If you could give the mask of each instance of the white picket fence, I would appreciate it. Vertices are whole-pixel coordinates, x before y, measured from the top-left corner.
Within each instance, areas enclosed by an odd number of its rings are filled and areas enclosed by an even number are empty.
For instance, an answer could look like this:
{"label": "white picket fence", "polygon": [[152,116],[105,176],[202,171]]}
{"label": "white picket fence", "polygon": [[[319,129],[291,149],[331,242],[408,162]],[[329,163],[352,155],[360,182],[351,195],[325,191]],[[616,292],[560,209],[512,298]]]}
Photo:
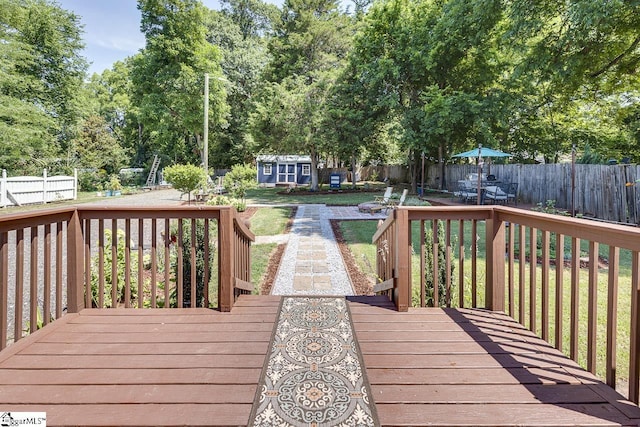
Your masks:
{"label": "white picket fence", "polygon": [[0,180],[0,207],[17,206],[28,204],[41,204],[63,200],[73,200],[77,199],[78,180],[77,179],[77,170],[74,170],[74,176],[55,176],[49,177],[45,168],[42,177],[28,176],[21,176],[8,178],[6,170],[2,170],[2,177]]}

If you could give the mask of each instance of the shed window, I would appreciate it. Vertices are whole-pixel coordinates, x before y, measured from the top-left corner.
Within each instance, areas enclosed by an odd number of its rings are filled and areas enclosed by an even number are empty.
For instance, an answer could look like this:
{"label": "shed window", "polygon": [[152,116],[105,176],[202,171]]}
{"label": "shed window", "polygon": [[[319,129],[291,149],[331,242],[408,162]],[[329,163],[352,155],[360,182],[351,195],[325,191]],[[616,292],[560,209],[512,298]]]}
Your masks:
{"label": "shed window", "polygon": [[302,175],[305,176],[309,176],[310,174],[310,165],[308,164],[303,164],[302,167]]}
{"label": "shed window", "polygon": [[264,164],[263,167],[263,175],[272,175],[272,164]]}

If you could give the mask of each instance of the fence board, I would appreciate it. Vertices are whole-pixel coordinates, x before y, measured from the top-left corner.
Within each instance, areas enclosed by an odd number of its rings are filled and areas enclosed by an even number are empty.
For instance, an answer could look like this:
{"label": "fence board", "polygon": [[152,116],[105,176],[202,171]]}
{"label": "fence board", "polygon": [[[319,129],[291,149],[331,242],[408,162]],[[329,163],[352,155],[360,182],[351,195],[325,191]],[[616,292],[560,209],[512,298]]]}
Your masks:
{"label": "fence board", "polygon": [[[554,201],[555,207],[570,211],[574,205],[577,214],[613,222],[636,224],[640,226],[640,214],[639,210],[640,198],[640,183],[635,183],[640,175],[640,165],[591,165],[575,164],[575,190],[572,192],[572,166],[569,162],[558,164],[494,164],[484,166],[484,172],[494,174],[502,183],[511,182],[518,183],[518,201],[528,204],[545,204],[549,201]],[[447,165],[445,169],[444,189],[450,192],[456,191],[458,180],[464,180],[467,174],[477,172],[477,166],[470,164],[464,165]],[[425,169],[425,186],[432,188],[439,188],[441,179],[438,165],[432,165]]]}

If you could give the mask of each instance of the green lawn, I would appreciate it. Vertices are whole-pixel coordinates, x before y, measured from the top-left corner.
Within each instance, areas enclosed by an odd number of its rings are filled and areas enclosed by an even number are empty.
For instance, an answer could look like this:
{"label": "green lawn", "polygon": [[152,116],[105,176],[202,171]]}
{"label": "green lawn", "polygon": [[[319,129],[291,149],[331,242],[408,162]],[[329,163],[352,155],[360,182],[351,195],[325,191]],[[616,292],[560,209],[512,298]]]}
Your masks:
{"label": "green lawn", "polygon": [[[628,251],[620,250],[620,260],[617,333],[617,377],[624,383],[628,377],[629,353],[631,277],[631,255]],[[376,249],[371,240],[377,226],[375,221],[342,221],[341,230],[361,270],[371,277],[375,278]],[[606,342],[607,280],[608,269],[600,269],[598,273],[597,336],[597,375],[601,378],[605,378]],[[582,268],[579,275],[579,339],[578,363],[586,367],[588,308],[588,269]],[[563,306],[563,351],[569,355],[571,288],[570,269],[565,267],[562,284]],[[478,274],[478,306],[484,306],[485,268],[485,228],[483,222],[478,222],[477,234],[478,254],[477,270]],[[413,287],[414,302],[419,298],[419,271],[420,265],[419,224],[414,221],[412,231],[413,253],[412,259]],[[465,305],[470,306],[471,263],[470,259],[471,225],[468,220],[465,224],[465,252],[464,271]],[[457,246],[458,238],[458,223],[452,223],[452,261],[454,268],[453,306],[457,305],[457,294],[459,290]],[[549,336],[552,344],[555,331],[555,267],[550,268],[549,310]],[[541,335],[542,268],[539,264],[536,268],[536,332]],[[529,290],[530,268],[527,264],[524,275],[525,282],[524,325],[529,327],[530,294]],[[517,319],[519,310],[519,264],[516,260],[514,271],[515,293],[514,313]],[[570,239],[565,238],[565,259],[571,256]],[[600,255],[606,258],[608,254],[608,247],[602,245],[599,249]],[[581,253],[587,250],[589,242],[581,241]],[[527,230],[526,250],[528,255],[529,234]],[[538,246],[542,240],[538,235]],[[552,235],[551,242],[556,238]]]}
{"label": "green lawn", "polygon": [[[292,212],[292,207],[260,207],[250,219],[251,227],[251,231],[257,236],[269,236],[281,234],[285,231],[285,227]],[[274,243],[267,243],[263,244],[251,244],[251,272],[252,282],[257,285],[254,294],[258,294],[260,291],[259,286],[262,281],[271,257],[278,245]]]}
{"label": "green lawn", "polygon": [[378,191],[347,192],[347,188],[342,191],[336,190],[329,194],[304,194],[293,191],[291,193],[277,194],[286,191],[282,188],[260,188],[249,190],[246,197],[247,204],[268,204],[272,205],[301,204],[317,204],[340,205],[357,205],[364,202],[373,201],[375,197],[384,193],[384,185],[381,185]]}

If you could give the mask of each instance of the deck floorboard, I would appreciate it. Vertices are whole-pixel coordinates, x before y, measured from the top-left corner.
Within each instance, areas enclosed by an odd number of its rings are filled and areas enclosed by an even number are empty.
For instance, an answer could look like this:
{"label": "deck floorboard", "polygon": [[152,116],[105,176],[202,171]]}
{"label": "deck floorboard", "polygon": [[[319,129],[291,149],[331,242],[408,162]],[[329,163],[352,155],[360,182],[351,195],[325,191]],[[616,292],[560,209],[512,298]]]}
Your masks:
{"label": "deck floorboard", "polygon": [[[48,425],[160,425],[246,425],[248,420],[281,298],[242,296],[230,314],[201,309],[151,310],[85,310],[77,315],[69,315],[0,352],[0,411],[46,411]],[[380,420],[383,425],[413,426],[426,425],[460,426],[469,425],[639,425],[640,409],[506,316],[479,310],[415,309],[400,314],[383,298],[350,297],[350,308]]]}

